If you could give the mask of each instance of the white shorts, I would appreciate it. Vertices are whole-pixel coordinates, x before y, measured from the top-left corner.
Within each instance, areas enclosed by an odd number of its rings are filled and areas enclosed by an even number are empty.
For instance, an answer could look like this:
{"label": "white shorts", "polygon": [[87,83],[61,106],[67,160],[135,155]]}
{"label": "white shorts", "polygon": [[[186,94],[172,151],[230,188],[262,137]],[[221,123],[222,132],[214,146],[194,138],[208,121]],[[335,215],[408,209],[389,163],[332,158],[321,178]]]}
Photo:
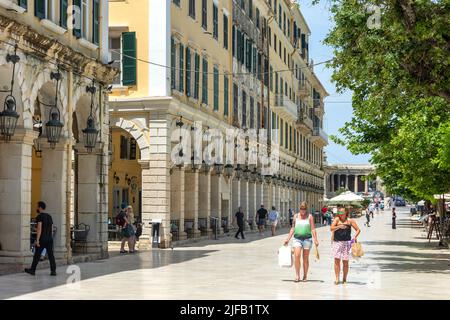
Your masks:
{"label": "white shorts", "polygon": [[278,222],[277,220],[273,220],[275,221],[270,221],[271,226],[276,226]]}

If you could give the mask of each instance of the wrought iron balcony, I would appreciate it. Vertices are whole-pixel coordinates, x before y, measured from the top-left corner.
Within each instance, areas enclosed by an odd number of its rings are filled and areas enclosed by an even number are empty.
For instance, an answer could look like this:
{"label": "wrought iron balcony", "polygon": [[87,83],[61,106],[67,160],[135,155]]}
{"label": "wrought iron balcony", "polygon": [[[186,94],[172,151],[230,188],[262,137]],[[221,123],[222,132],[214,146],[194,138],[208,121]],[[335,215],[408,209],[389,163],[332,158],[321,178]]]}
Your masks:
{"label": "wrought iron balcony", "polygon": [[255,43],[259,50],[265,52],[265,47],[263,39],[262,31],[258,28],[256,26],[253,20],[250,19],[241,7],[238,0],[233,0],[233,20],[247,36],[251,38]]}
{"label": "wrought iron balcony", "polygon": [[303,98],[311,95],[311,87],[309,82],[305,79],[299,81],[299,92],[300,97],[304,97]]}
{"label": "wrought iron balcony", "polygon": [[314,141],[321,140],[324,145],[327,145],[328,143],[328,136],[322,128],[318,127],[314,127],[313,129],[312,140]]}
{"label": "wrought iron balcony", "polygon": [[281,115],[290,118],[295,122],[298,118],[297,105],[289,99],[289,98],[282,94],[276,94],[274,103],[273,110],[277,112]]}
{"label": "wrought iron balcony", "polygon": [[297,119],[296,123],[298,128],[304,133],[310,133],[313,128],[313,122],[307,115],[305,109],[298,108],[300,109],[298,118]]}

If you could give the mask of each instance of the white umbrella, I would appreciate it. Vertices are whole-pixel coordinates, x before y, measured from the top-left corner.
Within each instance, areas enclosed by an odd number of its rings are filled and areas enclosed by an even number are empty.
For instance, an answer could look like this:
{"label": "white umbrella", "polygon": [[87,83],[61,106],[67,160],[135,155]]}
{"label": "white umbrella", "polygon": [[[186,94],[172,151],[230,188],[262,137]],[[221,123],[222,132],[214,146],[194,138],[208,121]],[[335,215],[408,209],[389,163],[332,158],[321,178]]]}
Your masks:
{"label": "white umbrella", "polygon": [[363,201],[364,201],[364,198],[350,191],[346,191],[339,195],[335,197],[334,197],[327,201],[327,204],[358,204]]}
{"label": "white umbrella", "polygon": [[424,206],[425,205],[425,201],[423,200],[420,201],[416,204],[419,206]]}

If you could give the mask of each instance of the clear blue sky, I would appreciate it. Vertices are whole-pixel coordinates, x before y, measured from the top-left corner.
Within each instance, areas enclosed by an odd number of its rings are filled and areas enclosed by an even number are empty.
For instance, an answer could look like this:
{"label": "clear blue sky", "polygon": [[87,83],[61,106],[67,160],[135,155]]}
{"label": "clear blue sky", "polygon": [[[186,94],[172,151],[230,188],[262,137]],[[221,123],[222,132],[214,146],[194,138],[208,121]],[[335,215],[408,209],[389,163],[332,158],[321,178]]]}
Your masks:
{"label": "clear blue sky", "polygon": [[[332,48],[324,45],[323,41],[331,28],[333,24],[327,1],[322,0],[318,5],[313,6],[310,0],[297,0],[300,5],[300,9],[306,20],[311,31],[311,35],[309,44],[310,54],[310,59],[314,59],[314,63],[327,60],[333,57]],[[332,70],[327,68],[323,64],[315,67],[314,71],[326,89],[330,96],[325,99],[325,109],[324,128],[327,133],[340,136],[338,129],[344,126],[345,122],[351,120],[352,115],[351,96],[351,92],[343,94],[337,94],[334,84],[331,81]],[[345,147],[337,145],[329,139],[329,144],[326,148],[327,162],[331,164],[338,163],[368,163],[370,155],[352,155]]]}

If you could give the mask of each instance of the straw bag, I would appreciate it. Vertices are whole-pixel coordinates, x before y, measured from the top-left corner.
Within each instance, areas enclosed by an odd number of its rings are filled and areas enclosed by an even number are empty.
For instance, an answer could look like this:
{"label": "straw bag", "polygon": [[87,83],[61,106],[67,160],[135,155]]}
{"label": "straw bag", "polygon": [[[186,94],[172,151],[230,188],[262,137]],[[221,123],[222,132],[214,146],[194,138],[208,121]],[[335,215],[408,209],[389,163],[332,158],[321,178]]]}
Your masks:
{"label": "straw bag", "polygon": [[360,243],[356,242],[352,244],[351,251],[353,257],[358,258],[363,256],[364,254],[364,250],[363,252],[362,245]]}

